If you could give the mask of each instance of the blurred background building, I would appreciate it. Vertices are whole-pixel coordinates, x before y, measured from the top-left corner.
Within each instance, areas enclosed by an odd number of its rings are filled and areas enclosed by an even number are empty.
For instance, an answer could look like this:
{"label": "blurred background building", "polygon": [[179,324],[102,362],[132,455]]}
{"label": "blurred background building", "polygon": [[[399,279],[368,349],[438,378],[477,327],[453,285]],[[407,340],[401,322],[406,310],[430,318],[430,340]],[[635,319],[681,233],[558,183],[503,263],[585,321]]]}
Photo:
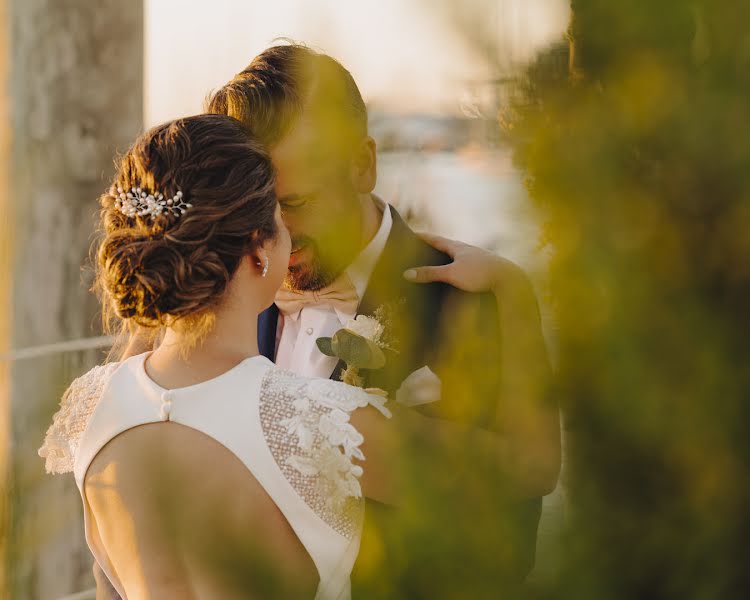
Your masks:
{"label": "blurred background building", "polygon": [[[96,216],[96,199],[112,173],[112,157],[146,127],[172,118],[200,112],[205,96],[228,80],[277,37],[287,37],[333,55],[351,71],[369,107],[371,131],[380,148],[378,193],[402,212],[414,226],[492,248],[528,269],[544,298],[544,256],[540,253],[539,226],[528,204],[521,176],[514,167],[498,121],[509,94],[507,82],[537,51],[562,38],[568,19],[567,0],[317,0],[212,0],[208,2],[149,0],[124,3],[113,0],[0,0],[2,99],[0,103],[0,218],[0,405],[4,414],[1,441],[11,459],[0,462],[9,472],[2,534],[10,568],[3,576],[13,598],[51,599],[82,592],[77,598],[92,597],[91,560],[83,539],[78,495],[71,478],[47,478],[36,452],[59,397],[70,380],[103,358],[108,342],[100,333],[95,301],[87,291],[91,274],[84,269]],[[558,493],[549,499],[540,529],[550,540],[560,508]],[[540,540],[539,569],[550,562],[549,543]]]}

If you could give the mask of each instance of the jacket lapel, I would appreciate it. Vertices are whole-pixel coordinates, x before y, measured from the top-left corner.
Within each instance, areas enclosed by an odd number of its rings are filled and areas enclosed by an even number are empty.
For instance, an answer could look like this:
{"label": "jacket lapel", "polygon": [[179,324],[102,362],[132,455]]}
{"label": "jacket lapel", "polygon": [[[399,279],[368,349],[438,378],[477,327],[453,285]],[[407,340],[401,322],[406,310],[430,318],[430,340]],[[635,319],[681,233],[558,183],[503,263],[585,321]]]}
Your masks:
{"label": "jacket lapel", "polygon": [[[443,284],[416,285],[403,280],[403,271],[415,266],[445,264],[451,259],[422,242],[406,224],[396,210],[390,207],[393,223],[388,240],[372,274],[366,291],[356,314],[371,316],[382,306],[389,305],[394,309],[394,331],[399,347],[399,354],[387,352],[388,361],[383,370],[364,372],[366,386],[380,387],[391,392],[395,391],[408,374],[426,363],[416,364],[424,356],[433,332],[429,322],[436,322]],[[331,378],[339,380],[346,366],[340,361]]]}
{"label": "jacket lapel", "polygon": [[279,310],[277,306],[274,304],[258,315],[258,345],[260,354],[272,361],[275,361],[276,347],[276,339]]}

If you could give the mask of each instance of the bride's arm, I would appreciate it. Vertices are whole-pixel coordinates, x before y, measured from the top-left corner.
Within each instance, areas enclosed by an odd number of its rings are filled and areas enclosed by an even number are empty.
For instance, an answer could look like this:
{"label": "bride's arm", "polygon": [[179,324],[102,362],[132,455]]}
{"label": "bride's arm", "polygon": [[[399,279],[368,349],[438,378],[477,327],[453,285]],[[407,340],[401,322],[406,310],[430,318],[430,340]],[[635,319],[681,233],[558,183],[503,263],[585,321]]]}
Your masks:
{"label": "bride's arm", "polygon": [[93,569],[94,577],[96,585],[96,600],[121,600],[121,598],[112,586],[104,573],[98,563],[94,560]]}
{"label": "bride's arm", "polygon": [[354,410],[349,421],[362,435],[364,439],[361,449],[366,459],[362,464],[363,473],[360,479],[363,495],[367,498],[388,505],[397,505],[402,495],[399,491],[399,478],[401,471],[393,466],[400,464],[399,457],[403,456],[403,438],[399,433],[398,421],[402,415],[397,409],[393,419],[387,419],[372,406]]}
{"label": "bride's arm", "polygon": [[[555,487],[560,468],[559,427],[556,415],[536,416],[522,429],[522,419],[517,419],[508,427],[518,427],[515,431],[505,434],[472,427],[451,421],[425,416],[411,409],[398,407],[395,411],[394,423],[388,422],[372,408],[359,409],[352,415],[351,422],[365,438],[362,448],[366,460],[360,482],[365,497],[387,505],[398,506],[404,497],[403,491],[409,484],[402,479],[415,469],[405,467],[409,462],[431,455],[436,443],[443,449],[459,448],[470,440],[475,454],[493,455],[506,479],[510,496],[520,499],[535,498],[551,493]],[[418,446],[422,456],[411,457],[406,453]]]}
{"label": "bride's arm", "polygon": [[[494,448],[504,470],[508,475],[519,495],[532,497],[549,493],[555,486],[559,473],[561,458],[559,410],[556,401],[550,398],[552,375],[542,331],[539,310],[534,290],[527,276],[517,265],[485,250],[436,236],[422,235],[423,239],[452,258],[453,262],[444,266],[415,268],[404,274],[406,279],[417,283],[444,282],[468,292],[492,292],[496,297],[501,333],[504,339],[513,340],[513,352],[504,352],[501,357],[504,380],[500,398],[513,399],[504,403],[503,413],[506,420],[503,434],[480,432],[482,438]],[[443,437],[450,435],[451,424],[441,425]],[[437,427],[432,419],[432,424],[425,427]]]}

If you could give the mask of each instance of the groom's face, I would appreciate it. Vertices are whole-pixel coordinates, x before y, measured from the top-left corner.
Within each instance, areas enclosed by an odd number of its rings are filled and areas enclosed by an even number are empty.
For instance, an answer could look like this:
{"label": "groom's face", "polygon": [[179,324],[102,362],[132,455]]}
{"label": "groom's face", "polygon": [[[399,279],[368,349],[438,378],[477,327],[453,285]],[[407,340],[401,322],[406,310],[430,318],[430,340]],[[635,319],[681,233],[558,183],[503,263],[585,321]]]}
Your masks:
{"label": "groom's face", "polygon": [[351,157],[328,128],[303,113],[293,128],[270,152],[277,174],[277,193],[284,221],[291,235],[292,247],[287,285],[293,289],[316,290],[325,287],[343,272],[356,256],[361,246],[362,209],[358,194],[353,182]]}

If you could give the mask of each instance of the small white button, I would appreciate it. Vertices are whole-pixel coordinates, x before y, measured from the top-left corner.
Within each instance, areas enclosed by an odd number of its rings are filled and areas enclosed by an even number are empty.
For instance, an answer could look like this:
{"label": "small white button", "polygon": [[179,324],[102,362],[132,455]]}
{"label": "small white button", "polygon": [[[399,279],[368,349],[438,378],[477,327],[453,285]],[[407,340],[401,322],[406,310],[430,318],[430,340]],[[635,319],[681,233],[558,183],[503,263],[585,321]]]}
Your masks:
{"label": "small white button", "polygon": [[172,400],[174,395],[172,391],[164,391],[161,396],[161,401],[162,401],[160,413],[160,417],[162,421],[170,420],[172,409]]}
{"label": "small white button", "polygon": [[170,420],[171,411],[172,409],[172,405],[170,401],[167,401],[162,404],[160,413],[160,417],[162,421]]}
{"label": "small white button", "polygon": [[308,328],[307,328],[306,332],[308,335],[312,335],[314,331],[314,329],[310,327]]}

